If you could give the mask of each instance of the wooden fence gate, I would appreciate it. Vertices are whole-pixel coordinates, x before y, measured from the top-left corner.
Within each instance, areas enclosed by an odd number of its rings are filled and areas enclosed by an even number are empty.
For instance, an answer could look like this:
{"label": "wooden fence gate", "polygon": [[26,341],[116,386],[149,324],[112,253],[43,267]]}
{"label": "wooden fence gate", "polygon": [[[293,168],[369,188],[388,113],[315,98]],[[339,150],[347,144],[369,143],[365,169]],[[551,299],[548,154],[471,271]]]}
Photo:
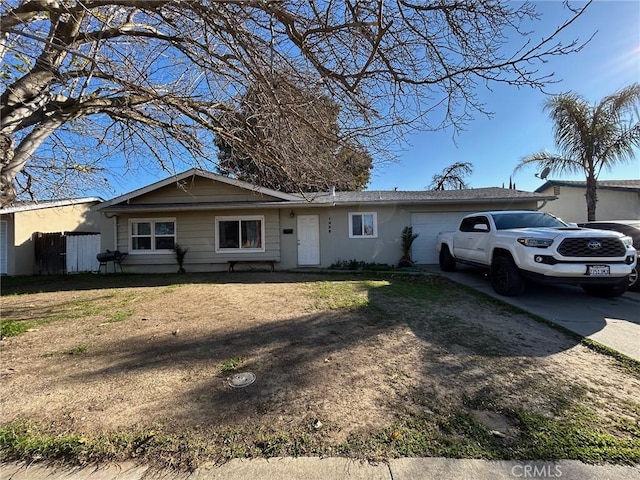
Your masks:
{"label": "wooden fence gate", "polygon": [[71,273],[97,271],[99,270],[99,263],[97,259],[97,254],[100,253],[100,234],[82,234],[66,233],[66,273]]}
{"label": "wooden fence gate", "polygon": [[59,274],[64,273],[65,269],[66,241],[61,233],[42,233],[38,232],[34,234],[34,248],[36,260],[36,269],[39,274]]}

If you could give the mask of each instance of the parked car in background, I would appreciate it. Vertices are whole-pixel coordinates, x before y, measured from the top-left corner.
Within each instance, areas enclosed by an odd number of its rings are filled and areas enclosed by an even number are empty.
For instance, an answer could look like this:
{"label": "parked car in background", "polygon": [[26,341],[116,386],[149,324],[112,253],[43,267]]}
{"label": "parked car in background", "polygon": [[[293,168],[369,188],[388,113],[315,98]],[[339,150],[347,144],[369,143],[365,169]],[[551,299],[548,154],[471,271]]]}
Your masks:
{"label": "parked car in background", "polygon": [[[633,239],[633,245],[636,251],[640,252],[640,220],[613,220],[609,221],[596,221],[583,223],[579,223],[579,227],[603,230],[610,230],[619,232],[625,234]],[[636,265],[629,277],[629,290],[640,291],[640,284],[638,274],[638,265]]]}

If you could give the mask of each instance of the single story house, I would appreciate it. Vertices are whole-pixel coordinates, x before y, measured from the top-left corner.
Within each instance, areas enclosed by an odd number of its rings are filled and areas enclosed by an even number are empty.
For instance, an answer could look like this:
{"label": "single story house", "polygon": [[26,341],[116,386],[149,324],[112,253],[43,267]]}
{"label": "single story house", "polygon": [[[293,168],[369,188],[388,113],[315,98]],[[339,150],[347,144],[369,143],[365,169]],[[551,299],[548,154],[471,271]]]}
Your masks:
{"label": "single story house", "polygon": [[[605,180],[597,182],[597,195],[596,214],[597,220],[621,220],[640,219],[640,179],[634,180]],[[544,206],[542,210],[559,217],[565,221],[579,223],[587,221],[587,209],[585,196],[586,188],[586,181],[573,181],[548,180],[534,192],[554,196],[558,199]]]}
{"label": "single story house", "polygon": [[278,269],[289,269],[301,267],[327,267],[340,260],[354,260],[396,265],[401,257],[401,232],[405,226],[411,226],[419,236],[413,244],[413,259],[422,264],[437,264],[436,237],[440,231],[455,229],[463,216],[471,212],[490,209],[536,209],[554,196],[502,188],[488,188],[441,191],[399,191],[323,192],[304,194],[283,193],[205,171],[193,169],[97,205],[93,208],[102,215],[101,250],[119,251],[128,254],[122,263],[125,272],[135,273],[177,272],[178,266],[173,248],[177,245],[188,250],[184,260],[186,272],[222,271],[229,267],[229,262],[248,261],[269,261]]}
{"label": "single story house", "polygon": [[45,201],[16,202],[14,205],[0,209],[0,275],[31,275],[39,273],[36,259],[34,243],[34,234],[38,233],[87,232],[99,232],[101,215],[90,208],[104,201],[98,197],[81,198]]}

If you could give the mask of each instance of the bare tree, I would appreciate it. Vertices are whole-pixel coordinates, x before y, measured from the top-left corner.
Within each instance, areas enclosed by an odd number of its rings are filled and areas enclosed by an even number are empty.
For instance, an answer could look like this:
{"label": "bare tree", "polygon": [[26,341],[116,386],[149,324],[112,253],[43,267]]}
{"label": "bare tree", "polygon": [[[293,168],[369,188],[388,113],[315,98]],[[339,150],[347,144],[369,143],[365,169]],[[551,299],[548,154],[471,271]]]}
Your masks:
{"label": "bare tree", "polygon": [[473,167],[471,163],[467,162],[456,162],[443,170],[440,174],[437,174],[432,177],[432,182],[427,189],[432,190],[463,189],[470,188],[464,178],[472,173]]}
{"label": "bare tree", "polygon": [[[219,121],[222,111],[235,110],[248,85],[262,85],[267,92],[272,72],[284,72],[298,84],[320,89],[341,106],[340,123],[343,139],[358,138],[370,150],[390,144],[379,135],[401,135],[406,127],[426,129],[461,128],[474,113],[486,111],[475,95],[477,84],[503,83],[541,88],[553,79],[536,70],[548,57],[576,52],[582,46],[575,41],[565,45],[554,39],[589,6],[569,10],[568,20],[540,40],[530,38],[522,25],[539,17],[532,4],[470,0],[406,1],[365,0],[337,2],[262,0],[0,0],[0,56],[3,60],[0,75],[4,90],[0,98],[0,202],[4,206],[14,198],[16,184],[35,194],[46,172],[62,189],[65,180],[93,174],[102,177],[111,160],[123,157],[129,166],[154,165],[171,172],[180,166],[204,163],[215,157],[212,146],[214,134],[232,136]],[[256,143],[252,157],[257,164],[268,165],[272,160]],[[505,44],[516,35],[522,35],[521,47],[509,51]],[[291,113],[273,97],[274,106],[285,116]]]}

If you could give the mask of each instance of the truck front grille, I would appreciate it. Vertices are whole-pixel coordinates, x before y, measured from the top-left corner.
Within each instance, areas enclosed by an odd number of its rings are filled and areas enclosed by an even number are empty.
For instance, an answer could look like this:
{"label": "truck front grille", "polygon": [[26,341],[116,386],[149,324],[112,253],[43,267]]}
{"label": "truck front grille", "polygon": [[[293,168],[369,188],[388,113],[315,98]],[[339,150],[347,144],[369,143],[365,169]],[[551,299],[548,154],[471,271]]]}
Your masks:
{"label": "truck front grille", "polygon": [[625,256],[626,250],[623,244],[619,239],[609,238],[568,238],[563,240],[558,248],[558,253],[565,257],[620,257]]}

